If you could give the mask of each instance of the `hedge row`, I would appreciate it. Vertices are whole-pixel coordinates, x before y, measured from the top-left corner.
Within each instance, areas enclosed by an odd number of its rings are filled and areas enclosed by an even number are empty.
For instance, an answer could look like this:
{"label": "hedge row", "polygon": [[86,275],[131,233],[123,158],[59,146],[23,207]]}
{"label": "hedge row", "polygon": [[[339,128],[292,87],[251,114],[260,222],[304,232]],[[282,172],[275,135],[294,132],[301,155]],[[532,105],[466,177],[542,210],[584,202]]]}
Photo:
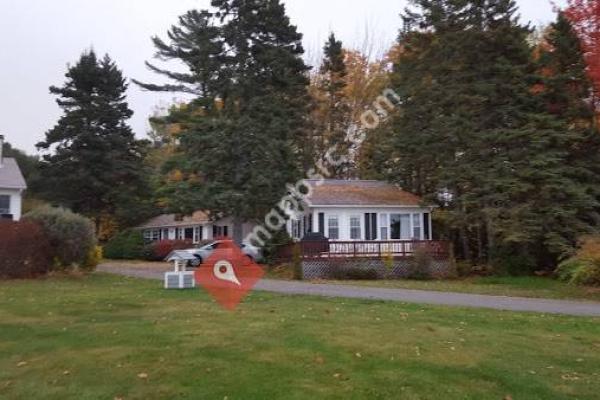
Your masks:
{"label": "hedge row", "polygon": [[145,244],[142,235],[141,231],[132,229],[121,232],[112,238],[104,247],[104,256],[109,259],[160,261],[162,261],[174,250],[186,249],[194,247],[192,240],[166,240]]}

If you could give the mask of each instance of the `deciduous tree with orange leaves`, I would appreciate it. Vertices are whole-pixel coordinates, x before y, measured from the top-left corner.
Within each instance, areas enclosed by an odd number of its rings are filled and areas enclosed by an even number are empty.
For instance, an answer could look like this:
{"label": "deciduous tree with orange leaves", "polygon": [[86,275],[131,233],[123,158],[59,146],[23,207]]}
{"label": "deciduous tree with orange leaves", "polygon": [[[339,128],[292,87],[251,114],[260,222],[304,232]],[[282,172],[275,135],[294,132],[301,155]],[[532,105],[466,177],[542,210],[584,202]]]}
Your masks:
{"label": "deciduous tree with orange leaves", "polygon": [[594,85],[594,101],[598,109],[600,106],[600,0],[569,0],[567,9],[564,12],[571,22],[581,41],[585,54],[585,58],[588,65],[588,74]]}

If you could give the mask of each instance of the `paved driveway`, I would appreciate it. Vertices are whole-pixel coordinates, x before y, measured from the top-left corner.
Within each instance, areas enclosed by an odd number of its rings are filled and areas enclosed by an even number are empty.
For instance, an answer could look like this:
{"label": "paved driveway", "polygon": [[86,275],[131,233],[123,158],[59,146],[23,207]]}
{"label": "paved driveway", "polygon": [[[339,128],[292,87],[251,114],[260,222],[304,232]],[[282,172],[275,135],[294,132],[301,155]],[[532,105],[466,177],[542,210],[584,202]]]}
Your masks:
{"label": "paved driveway", "polygon": [[[260,290],[285,294],[368,299],[451,306],[482,308],[516,311],[523,311],[584,316],[595,316],[600,317],[600,303],[596,302],[511,297],[415,290],[365,287],[342,285],[263,279],[256,285],[255,290]],[[165,271],[171,270],[170,266],[165,264],[122,266],[113,263],[99,265],[98,271],[140,278],[162,280]]]}

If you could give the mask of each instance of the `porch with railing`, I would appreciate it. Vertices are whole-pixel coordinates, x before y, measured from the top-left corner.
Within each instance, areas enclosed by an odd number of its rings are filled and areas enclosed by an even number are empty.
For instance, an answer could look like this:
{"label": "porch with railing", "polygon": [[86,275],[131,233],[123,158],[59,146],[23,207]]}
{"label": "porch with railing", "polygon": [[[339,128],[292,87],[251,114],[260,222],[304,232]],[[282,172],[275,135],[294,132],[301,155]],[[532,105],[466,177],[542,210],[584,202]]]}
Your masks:
{"label": "porch with railing", "polygon": [[413,241],[313,241],[304,241],[284,247],[280,253],[283,258],[292,258],[294,250],[294,246],[298,246],[299,252],[302,259],[352,258],[380,258],[387,257],[400,258],[411,257],[417,249],[423,249],[434,258],[448,258],[450,255],[450,242],[444,241]]}

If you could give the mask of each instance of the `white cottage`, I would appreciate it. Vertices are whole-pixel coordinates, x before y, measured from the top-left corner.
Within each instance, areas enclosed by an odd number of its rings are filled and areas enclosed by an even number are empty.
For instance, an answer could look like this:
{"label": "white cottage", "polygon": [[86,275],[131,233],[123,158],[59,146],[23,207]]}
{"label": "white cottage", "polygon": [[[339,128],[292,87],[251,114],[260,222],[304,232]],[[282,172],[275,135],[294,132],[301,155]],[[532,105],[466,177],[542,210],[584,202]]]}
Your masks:
{"label": "white cottage", "polygon": [[[229,218],[225,218],[215,221],[211,220],[207,212],[201,211],[196,211],[191,216],[187,216],[172,214],[163,214],[153,218],[138,227],[143,233],[145,242],[152,242],[164,240],[186,240],[196,244],[207,240],[211,240],[215,238],[230,237],[233,231],[233,221]],[[252,229],[254,225],[248,224],[244,224],[243,229],[244,235],[248,234]]]}
{"label": "white cottage", "polygon": [[4,157],[2,152],[4,141],[4,137],[0,134],[0,219],[17,221],[20,220],[22,211],[22,193],[27,188],[26,183],[15,159]]}
{"label": "white cottage", "polygon": [[301,239],[306,233],[313,232],[321,233],[332,241],[419,241],[432,239],[431,213],[434,207],[424,204],[421,198],[405,191],[394,185],[382,181],[364,180],[309,180],[312,190],[308,198],[309,208],[303,213],[299,214],[288,222],[288,231],[294,239]]}

